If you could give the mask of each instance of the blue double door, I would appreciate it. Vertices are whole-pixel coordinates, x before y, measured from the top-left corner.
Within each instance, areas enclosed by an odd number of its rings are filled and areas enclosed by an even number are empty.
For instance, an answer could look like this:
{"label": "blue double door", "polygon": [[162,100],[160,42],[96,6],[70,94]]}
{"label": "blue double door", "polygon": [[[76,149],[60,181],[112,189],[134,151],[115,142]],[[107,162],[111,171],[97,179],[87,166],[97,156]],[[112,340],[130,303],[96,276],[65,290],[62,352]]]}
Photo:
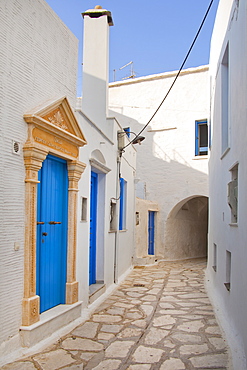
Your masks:
{"label": "blue double door", "polygon": [[54,156],[48,155],[41,168],[38,175],[39,179],[37,199],[37,240],[36,263],[36,287],[37,293],[40,297],[40,313],[58,305],[65,303],[65,299],[67,268],[67,229],[68,207],[68,180],[67,165],[66,161]]}

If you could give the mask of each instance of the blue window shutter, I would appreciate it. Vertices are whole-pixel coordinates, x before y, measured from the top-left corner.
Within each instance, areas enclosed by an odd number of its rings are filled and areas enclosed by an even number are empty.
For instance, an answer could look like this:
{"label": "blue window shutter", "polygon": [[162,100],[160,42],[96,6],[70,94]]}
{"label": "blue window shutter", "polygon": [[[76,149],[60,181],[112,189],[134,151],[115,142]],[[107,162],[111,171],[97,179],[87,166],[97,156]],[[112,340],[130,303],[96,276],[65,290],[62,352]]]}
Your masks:
{"label": "blue window shutter", "polygon": [[207,120],[203,120],[199,121],[195,121],[195,154],[196,156],[209,154],[208,153],[208,129]]}
{"label": "blue window shutter", "polygon": [[130,127],[127,127],[123,129],[128,137],[130,137]]}
{"label": "blue window shutter", "polygon": [[122,178],[120,178],[120,196],[119,215],[119,230],[122,230],[126,228],[126,181]]}
{"label": "blue window shutter", "polygon": [[199,123],[197,120],[195,123],[195,155],[198,156],[199,154]]}

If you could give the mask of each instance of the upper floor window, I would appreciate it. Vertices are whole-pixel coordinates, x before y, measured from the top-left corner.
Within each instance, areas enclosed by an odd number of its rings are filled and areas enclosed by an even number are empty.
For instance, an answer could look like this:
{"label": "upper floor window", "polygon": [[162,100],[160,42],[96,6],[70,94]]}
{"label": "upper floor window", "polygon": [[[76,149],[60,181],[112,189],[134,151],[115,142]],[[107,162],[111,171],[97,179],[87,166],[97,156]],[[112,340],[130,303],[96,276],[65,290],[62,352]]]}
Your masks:
{"label": "upper floor window", "polygon": [[203,120],[199,121],[196,121],[195,124],[195,154],[196,156],[203,155],[207,155],[208,153],[208,127],[207,120]]}
{"label": "upper floor window", "polygon": [[221,67],[221,138],[222,154],[224,154],[229,148],[229,48],[227,44],[227,46],[222,60]]}
{"label": "upper floor window", "polygon": [[231,224],[236,224],[238,221],[238,164],[237,164],[230,170],[231,174],[231,180],[228,184],[228,203],[231,210]]}

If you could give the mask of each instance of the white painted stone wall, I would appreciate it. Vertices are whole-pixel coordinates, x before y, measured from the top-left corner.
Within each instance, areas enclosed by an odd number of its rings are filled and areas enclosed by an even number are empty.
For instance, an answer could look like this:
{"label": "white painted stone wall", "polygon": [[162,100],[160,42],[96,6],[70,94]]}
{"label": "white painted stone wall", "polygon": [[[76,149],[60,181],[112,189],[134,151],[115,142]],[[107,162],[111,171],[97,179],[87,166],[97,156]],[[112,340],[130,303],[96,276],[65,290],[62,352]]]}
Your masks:
{"label": "white painted stone wall", "polygon": [[[247,113],[246,109],[247,91],[247,39],[246,30],[247,24],[246,1],[225,1],[220,1],[212,38],[210,61],[211,97],[212,144],[209,167],[209,191],[210,195],[209,218],[209,240],[208,244],[209,254],[207,273],[208,286],[210,295],[215,305],[219,320],[225,331],[232,350],[233,364],[233,369],[246,369],[247,343],[247,322],[246,310],[247,294],[246,290],[247,280],[246,268],[247,252],[246,246],[247,238],[246,220],[247,216],[247,195],[246,191],[247,179],[246,152],[247,131],[246,127]],[[222,117],[222,93],[221,89],[222,75],[222,59],[228,43],[229,47],[229,96],[228,100],[229,116],[229,143],[227,151],[222,155],[221,145],[222,137],[221,131]],[[231,168],[238,162],[238,220],[236,225],[232,224],[231,217],[231,212],[227,199],[227,185],[231,180]],[[229,269],[227,265],[227,252],[231,253],[230,279],[228,275]],[[226,290],[224,283],[230,282],[230,291]]]}
{"label": "white painted stone wall", "polygon": [[[148,255],[148,223],[149,211],[156,212],[155,216],[155,220],[159,225],[159,218],[160,216],[158,204],[148,200],[143,199],[136,197],[136,215],[135,250],[135,255],[134,262],[137,264],[143,264],[154,263],[156,258],[153,256]],[[155,226],[155,236],[159,234],[159,230]],[[156,245],[155,243],[154,248],[155,250]]]}
{"label": "white painted stone wall", "polygon": [[[0,300],[1,304],[0,325],[0,362],[11,360],[22,353],[19,331],[21,323],[24,269],[25,197],[25,173],[22,148],[27,138],[27,125],[23,118],[23,114],[48,101],[67,96],[72,109],[76,109],[77,39],[43,0],[22,1],[14,0],[3,0],[0,5],[0,39],[1,43],[0,66],[1,87],[0,92],[0,152],[1,156],[0,167],[0,236],[1,240],[0,257]],[[107,174],[99,174],[99,196],[97,241],[99,248],[97,267],[98,278],[105,283],[107,292],[114,288],[114,282],[120,281],[131,268],[133,254],[135,193],[134,183],[136,160],[136,152],[132,144],[127,148],[121,159],[121,174],[127,182],[127,226],[125,231],[110,232],[110,198],[119,198],[118,177],[118,151],[117,132],[122,129],[118,122],[113,118],[106,117],[106,112],[101,111],[101,118],[95,122],[86,117],[79,104],[76,114],[83,133],[87,141],[87,145],[81,149],[80,158],[87,166],[79,183],[78,202],[77,251],[77,264],[76,277],[79,284],[79,299],[83,301],[83,306],[88,307],[89,291],[88,263],[89,259],[90,197],[90,178],[91,164]],[[87,198],[87,216],[85,221],[81,221],[81,197]],[[105,91],[98,103],[107,106],[108,80],[103,76]],[[12,140],[20,142],[20,154],[12,154]],[[87,111],[89,116],[94,117],[90,113],[95,106]],[[42,338],[40,326],[37,337]],[[82,312],[82,317],[88,314],[88,310]],[[49,327],[56,329],[54,322]],[[89,90],[92,98],[94,96],[93,91]],[[42,345],[48,344],[49,337]],[[117,212],[119,205],[119,200],[117,200]]]}
{"label": "white painted stone wall", "polygon": [[[109,30],[108,19],[106,15],[98,18],[90,18],[90,10],[89,11],[89,15],[84,15],[84,29],[83,52],[83,89],[82,110],[92,121],[99,125],[102,121],[102,119],[108,115],[108,86],[109,64]],[[103,11],[100,9],[98,10],[91,10],[91,11],[99,13]],[[112,134],[111,129],[108,136]],[[104,126],[106,127],[106,121]]]}
{"label": "white painted stone wall", "polygon": [[[81,127],[89,144],[81,149],[80,158],[87,166],[79,185],[79,197],[86,197],[90,206],[90,181],[91,169],[94,169],[94,163],[89,161],[93,158],[97,160],[107,168],[109,172],[100,175],[98,206],[96,261],[97,267],[96,280],[104,282],[107,288],[120,279],[131,268],[133,255],[134,233],[135,188],[134,184],[136,161],[136,152],[132,145],[128,146],[121,157],[120,173],[127,183],[127,207],[126,230],[118,232],[119,196],[119,179],[118,160],[119,156],[118,145],[118,131],[123,129],[116,120],[108,116],[108,89],[109,49],[109,18],[105,9],[89,9],[84,14],[84,40],[83,63],[83,90],[82,99],[78,99],[77,107],[78,117]],[[88,272],[90,219],[89,214],[90,208],[88,205],[88,222],[81,222],[78,226],[78,278],[81,286],[80,297],[86,307],[88,300]],[[115,231],[110,230],[110,210],[111,198],[116,200],[116,222],[117,226]],[[93,17],[96,12],[102,15],[99,17]],[[105,172],[101,167],[98,172]]]}
{"label": "white painted stone wall", "polygon": [[[119,206],[119,185],[117,167],[118,150],[117,149],[117,131],[121,129],[117,121],[112,118],[108,118],[112,125],[114,142],[111,141],[98,130],[97,126],[87,120],[79,108],[76,114],[88,143],[87,146],[83,147],[80,152],[80,160],[84,162],[87,166],[79,184],[79,198],[83,197],[88,199],[87,222],[79,220],[78,227],[78,241],[77,272],[78,280],[81,288],[79,294],[84,306],[87,306],[88,300],[88,278],[89,274],[88,265],[89,255],[90,197],[90,193],[91,169],[95,170],[91,164],[90,159],[95,158],[94,151],[99,151],[104,159],[104,164],[110,171],[104,175],[99,175],[104,178],[103,183],[99,184],[99,195],[104,200],[99,201],[98,212],[97,239],[97,261],[101,270],[101,280],[106,284],[106,288],[110,288],[114,282],[114,263],[116,255],[116,263],[115,280],[118,281],[131,267],[132,263],[134,240],[134,219],[135,197],[135,188],[134,184],[136,160],[136,150],[131,146],[128,147],[121,160],[121,175],[127,182],[127,226],[125,231],[110,231],[110,208],[111,198],[118,199],[116,202],[118,211]],[[78,214],[80,220],[80,202],[78,208]],[[101,127],[103,132],[105,127]]]}
{"label": "white painted stone wall", "polygon": [[[0,41],[1,45],[0,64],[0,149],[1,156],[0,167],[0,278],[1,285],[0,296],[1,307],[0,320],[0,357],[4,356],[8,351],[16,349],[20,345],[19,338],[19,328],[21,324],[21,305],[23,294],[24,225],[25,221],[24,196],[25,176],[22,148],[27,138],[27,125],[23,119],[23,114],[48,99],[55,99],[65,95],[67,96],[71,105],[75,107],[76,91],[77,49],[78,41],[46,3],[42,0],[2,0],[0,6]],[[12,140],[20,143],[21,150],[19,155],[12,153]]]}
{"label": "white painted stone wall", "polygon": [[[177,204],[181,202],[181,206],[193,197],[202,196],[208,196],[208,156],[195,157],[195,121],[209,118],[209,95],[208,66],[203,66],[183,71],[165,102],[149,126],[143,134],[146,138],[142,145],[137,147],[137,167],[138,193],[146,193],[145,198],[158,204],[160,211],[159,219],[157,227],[159,231],[156,241],[156,255],[162,258],[171,259],[192,257],[185,251],[181,253],[181,236],[179,242],[173,244],[173,252],[170,253],[171,247],[166,239],[167,220],[170,213]],[[117,117],[124,128],[130,126],[132,132],[138,133],[148,121],[164,97],[175,77],[176,72],[168,72],[163,74],[144,77],[110,84],[109,99],[109,107]],[[191,238],[186,241],[191,243]]]}

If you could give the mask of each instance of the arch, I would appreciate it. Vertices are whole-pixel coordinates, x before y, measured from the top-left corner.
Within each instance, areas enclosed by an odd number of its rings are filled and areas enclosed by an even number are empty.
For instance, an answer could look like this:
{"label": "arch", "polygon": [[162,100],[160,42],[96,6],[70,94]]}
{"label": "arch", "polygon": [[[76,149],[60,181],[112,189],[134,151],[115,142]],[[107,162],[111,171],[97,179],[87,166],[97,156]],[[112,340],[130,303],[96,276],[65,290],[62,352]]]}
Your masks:
{"label": "arch", "polygon": [[208,200],[207,196],[195,195],[186,198],[177,203],[169,213],[166,224],[165,243],[166,254],[171,260],[201,257],[207,257],[207,244],[208,222]]}
{"label": "arch", "polygon": [[174,218],[181,208],[186,207],[186,203],[188,203],[191,199],[200,198],[205,199],[203,198],[208,199],[208,197],[203,195],[194,195],[187,197],[177,203],[170,212],[167,218],[167,219]]}
{"label": "arch", "polygon": [[106,166],[106,161],[103,155],[100,150],[96,149],[97,150],[92,151],[90,161],[91,167],[95,169],[93,170],[97,173],[102,173],[106,174],[112,170]]}
{"label": "arch", "polygon": [[91,158],[96,160],[102,164],[104,165],[106,164],[106,160],[105,160],[104,156],[100,150],[96,149],[97,150],[92,151],[91,156]]}

